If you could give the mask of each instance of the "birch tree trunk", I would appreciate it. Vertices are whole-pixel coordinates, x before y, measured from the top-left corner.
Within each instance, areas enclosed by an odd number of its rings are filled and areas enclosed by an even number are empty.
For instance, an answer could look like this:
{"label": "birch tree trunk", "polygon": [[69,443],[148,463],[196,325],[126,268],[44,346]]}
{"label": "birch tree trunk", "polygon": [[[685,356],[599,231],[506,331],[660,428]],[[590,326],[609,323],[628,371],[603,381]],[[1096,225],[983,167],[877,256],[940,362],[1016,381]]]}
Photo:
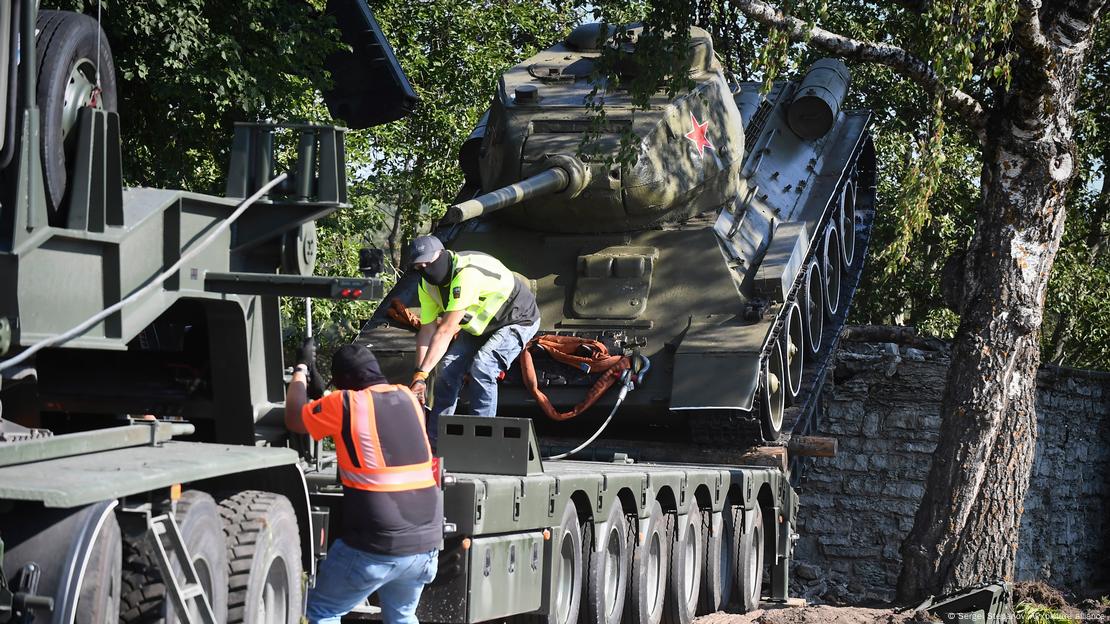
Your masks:
{"label": "birch tree trunk", "polygon": [[982,197],[974,235],[965,256],[960,289],[963,304],[943,401],[941,434],[925,492],[912,529],[902,546],[903,567],[897,592],[901,600],[912,601],[990,579],[1013,580],[1020,523],[1036,443],[1035,385],[1040,359],[1039,338],[1049,277],[1063,232],[1067,186],[1073,175],[1076,156],[1073,138],[1074,101],[1084,57],[1102,3],[1071,2],[1068,6],[1036,10],[1029,16],[1034,32],[1021,33],[1023,54],[1015,61],[1013,82],[990,113],[983,154]]}

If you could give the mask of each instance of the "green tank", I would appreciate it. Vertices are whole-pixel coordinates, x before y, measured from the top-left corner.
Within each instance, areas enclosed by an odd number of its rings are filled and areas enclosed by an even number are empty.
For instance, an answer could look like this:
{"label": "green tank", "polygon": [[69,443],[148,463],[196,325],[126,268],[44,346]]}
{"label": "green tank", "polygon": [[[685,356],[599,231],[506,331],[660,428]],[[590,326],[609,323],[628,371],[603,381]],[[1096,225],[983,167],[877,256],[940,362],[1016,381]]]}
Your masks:
{"label": "green tank", "polygon": [[[660,439],[729,446],[775,441],[788,432],[806,432],[812,425],[816,396],[860,271],[875,201],[874,150],[869,133],[870,111],[843,109],[851,76],[837,59],[818,60],[797,80],[778,82],[764,95],[756,83],[732,83],[715,56],[711,37],[702,28],[690,28],[688,61],[693,88],[672,98],[661,92],[639,109],[624,89],[603,90],[606,127],[592,138],[593,150],[579,150],[592,122],[588,104],[592,73],[607,36],[596,23],[574,29],[565,40],[511,68],[501,78],[489,109],[459,152],[465,186],[434,232],[452,249],[488,252],[524,277],[536,295],[542,314],[541,332],[593,338],[639,362],[650,362],[652,373],[624,399],[607,433],[622,440]],[[412,371],[412,337],[387,322],[384,305],[359,338],[370,344],[401,381]],[[539,387],[560,410],[578,404],[597,377],[535,355]],[[597,429],[619,400],[615,390],[572,421],[536,423],[549,440],[572,440]],[[499,415],[543,417],[514,364],[500,388]],[[416,307],[416,277],[407,275],[387,298]],[[638,26],[631,27],[621,72],[634,72]],[[635,150],[633,159],[617,159],[619,144],[631,133]]]}

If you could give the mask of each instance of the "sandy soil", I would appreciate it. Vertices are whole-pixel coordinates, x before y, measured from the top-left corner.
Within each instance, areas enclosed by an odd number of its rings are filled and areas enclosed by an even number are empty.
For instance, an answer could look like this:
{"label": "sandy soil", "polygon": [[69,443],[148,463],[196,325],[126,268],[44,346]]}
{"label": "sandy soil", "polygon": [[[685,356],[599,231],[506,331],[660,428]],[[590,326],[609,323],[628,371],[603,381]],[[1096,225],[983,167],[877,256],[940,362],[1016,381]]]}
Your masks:
{"label": "sandy soil", "polygon": [[877,609],[857,607],[837,607],[821,605],[809,606],[775,608],[758,610],[745,614],[733,614],[722,612],[700,617],[694,620],[694,624],[894,624],[932,622],[938,621],[922,613],[897,613],[889,609]]}

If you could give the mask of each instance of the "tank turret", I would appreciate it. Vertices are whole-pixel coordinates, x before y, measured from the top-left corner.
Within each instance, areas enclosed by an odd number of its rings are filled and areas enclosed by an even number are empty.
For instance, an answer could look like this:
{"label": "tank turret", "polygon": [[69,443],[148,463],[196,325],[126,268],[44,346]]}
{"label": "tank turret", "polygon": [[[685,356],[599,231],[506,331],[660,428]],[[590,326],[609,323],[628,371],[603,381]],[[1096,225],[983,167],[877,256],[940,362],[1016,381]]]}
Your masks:
{"label": "tank turret", "polygon": [[[583,138],[591,128],[591,111],[587,108],[594,85],[588,80],[600,55],[598,24],[586,24],[572,31],[564,41],[524,61],[503,75],[490,109],[459,155],[471,184],[485,191],[499,189],[573,160],[580,171],[571,172],[581,184],[570,192],[543,194],[524,199],[504,212],[504,218],[523,227],[560,232],[614,232],[639,230],[666,222],[679,221],[726,204],[744,192],[744,183],[738,174],[744,154],[743,121],[719,62],[714,58],[711,38],[702,28],[690,28],[689,69],[692,89],[673,98],[660,94],[652,97],[646,110],[636,108],[629,93],[616,90],[603,92],[607,127],[596,139],[589,162],[577,160]],[[630,131],[639,142],[635,160],[625,164],[604,162],[616,154],[622,137]],[[622,66],[621,72],[635,72],[635,41],[639,28],[631,28],[631,61]]]}

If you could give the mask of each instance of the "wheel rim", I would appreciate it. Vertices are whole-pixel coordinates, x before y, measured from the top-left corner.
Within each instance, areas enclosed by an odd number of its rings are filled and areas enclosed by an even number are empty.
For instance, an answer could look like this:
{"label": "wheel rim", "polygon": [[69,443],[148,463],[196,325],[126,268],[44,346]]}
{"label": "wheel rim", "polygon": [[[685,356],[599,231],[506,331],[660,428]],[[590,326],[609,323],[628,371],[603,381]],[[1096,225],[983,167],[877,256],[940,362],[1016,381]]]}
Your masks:
{"label": "wheel rim", "polygon": [[618,529],[611,529],[606,551],[606,571],[604,583],[604,605],[606,615],[611,617],[618,604],[617,595],[620,584],[621,552],[621,537]]}
{"label": "wheel rim", "polygon": [[802,349],[803,345],[803,323],[801,310],[799,305],[795,303],[790,306],[787,316],[787,325],[784,334],[785,341],[783,345],[790,397],[797,397],[800,391],[804,358]]}
{"label": "wheel rim", "polygon": [[764,369],[764,410],[770,432],[774,438],[782,430],[785,391],[786,391],[781,349],[776,346],[771,351]]}
{"label": "wheel rim", "polygon": [[838,310],[839,304],[841,265],[839,238],[835,225],[831,224],[826,231],[825,243],[823,250],[823,269],[822,273],[825,308],[826,313],[830,316],[835,315]]}
{"label": "wheel rim", "polygon": [[756,532],[754,526],[750,533],[750,546],[748,550],[749,554],[747,561],[745,563],[747,572],[746,577],[748,585],[745,589],[746,595],[752,598],[752,603],[758,603],[759,596],[757,595],[760,579],[757,575],[759,574],[758,565],[758,554],[757,550],[761,545],[756,538]]}
{"label": "wheel rim", "polygon": [[[721,561],[720,569],[722,596],[722,608],[727,601],[728,594],[733,582],[733,575],[732,546],[733,534],[727,534],[724,530],[725,524],[722,518],[722,531],[719,556]],[[726,507],[722,513],[731,514],[731,507]]]}
{"label": "wheel rim", "polygon": [[574,542],[564,534],[560,550],[560,578],[557,593],[558,598],[557,605],[557,616],[556,621],[561,623],[566,621],[573,593],[574,581]]}
{"label": "wheel rim", "polygon": [[806,274],[806,295],[804,299],[804,311],[805,323],[810,355],[819,353],[823,330],[823,298],[821,277],[819,266],[816,260],[811,260]]}
{"label": "wheel rim", "polygon": [[283,624],[288,622],[288,604],[290,591],[287,574],[286,565],[282,558],[278,557],[272,561],[266,579],[265,584],[257,605],[257,623],[262,624]]}
{"label": "wheel rim", "polygon": [[[687,526],[686,535],[684,542],[684,558],[683,575],[685,598],[687,605],[691,602],[695,593],[696,561],[697,554],[695,530],[693,526]],[[692,513],[687,516],[691,517]]]}
{"label": "wheel rim", "polygon": [[659,587],[660,579],[665,578],[665,573],[662,569],[661,547],[659,537],[657,533],[653,532],[650,539],[648,547],[647,586],[647,606],[653,613],[661,595],[661,588]]}
{"label": "wheel rim", "polygon": [[[88,58],[81,58],[74,62],[70,72],[64,94],[61,125],[63,141],[76,123],[80,109],[93,103],[93,97],[96,90],[96,64]],[[102,109],[102,104],[98,100],[95,104],[96,109]]]}
{"label": "wheel rim", "polygon": [[841,248],[841,258],[845,268],[850,267],[854,260],[855,236],[855,215],[856,187],[854,182],[848,181],[845,185],[840,201],[840,230],[842,243]]}

